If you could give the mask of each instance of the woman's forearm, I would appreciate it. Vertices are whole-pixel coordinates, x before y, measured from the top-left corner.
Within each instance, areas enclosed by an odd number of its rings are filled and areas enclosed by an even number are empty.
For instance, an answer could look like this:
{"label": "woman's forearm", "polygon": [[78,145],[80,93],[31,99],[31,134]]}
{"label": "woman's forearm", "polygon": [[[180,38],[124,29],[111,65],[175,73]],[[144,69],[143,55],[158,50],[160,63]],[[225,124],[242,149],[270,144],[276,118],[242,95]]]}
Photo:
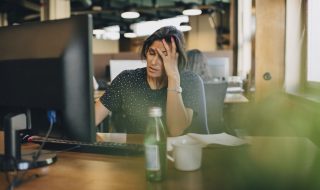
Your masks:
{"label": "woman's forearm", "polygon": [[110,111],[98,100],[95,104],[95,124],[96,126],[100,124],[106,117],[109,113]]}
{"label": "woman's forearm", "polygon": [[184,104],[181,93],[174,90],[175,89],[180,86],[180,80],[169,80],[168,83],[167,100],[166,113],[167,125],[168,131],[170,136],[177,136],[182,134],[187,127],[191,124],[192,118],[192,110],[188,109],[184,106]]}

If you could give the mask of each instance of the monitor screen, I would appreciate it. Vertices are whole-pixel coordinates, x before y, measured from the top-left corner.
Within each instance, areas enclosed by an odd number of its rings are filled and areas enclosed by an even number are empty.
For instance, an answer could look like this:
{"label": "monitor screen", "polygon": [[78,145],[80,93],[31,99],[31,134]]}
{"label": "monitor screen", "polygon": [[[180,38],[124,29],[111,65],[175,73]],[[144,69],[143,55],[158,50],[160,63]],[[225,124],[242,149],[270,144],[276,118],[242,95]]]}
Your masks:
{"label": "monitor screen", "polygon": [[208,58],[208,64],[211,72],[214,78],[221,79],[227,79],[229,76],[229,58],[227,57],[212,57]]}
{"label": "monitor screen", "polygon": [[31,110],[31,133],[38,135],[45,135],[49,127],[49,122],[46,115],[46,111],[55,111],[57,115],[57,120],[50,137],[89,142],[95,141],[94,107],[93,88],[92,49],[92,19],[90,15],[82,15],[65,19],[25,24],[0,28],[0,112],[2,116],[12,112],[23,112],[26,110]]}
{"label": "monitor screen", "polygon": [[144,60],[110,60],[110,77],[111,81],[119,74],[123,71],[126,70],[132,70],[134,69],[146,67],[146,61]]}

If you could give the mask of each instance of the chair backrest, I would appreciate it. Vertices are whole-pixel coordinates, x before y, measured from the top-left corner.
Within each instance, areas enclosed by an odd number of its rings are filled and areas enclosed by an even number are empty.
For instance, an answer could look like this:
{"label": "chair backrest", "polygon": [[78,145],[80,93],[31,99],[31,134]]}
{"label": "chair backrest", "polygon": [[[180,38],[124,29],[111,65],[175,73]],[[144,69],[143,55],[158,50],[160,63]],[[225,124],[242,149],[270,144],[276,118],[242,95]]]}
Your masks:
{"label": "chair backrest", "polygon": [[205,134],[209,134],[209,132],[207,123],[207,119],[206,100],[204,86],[203,80],[202,80],[200,76],[197,75],[197,79],[198,79],[195,83],[193,87],[193,97],[197,98],[198,103],[198,107],[197,110],[194,110],[193,119],[191,125],[186,132],[192,133]]}
{"label": "chair backrest", "polygon": [[210,82],[204,83],[205,92],[206,100],[207,115],[208,121],[208,126],[210,134],[215,133],[219,133],[225,131],[224,129],[223,122],[223,116],[224,100],[226,95],[227,87],[228,85],[226,81],[221,81],[217,82]]}

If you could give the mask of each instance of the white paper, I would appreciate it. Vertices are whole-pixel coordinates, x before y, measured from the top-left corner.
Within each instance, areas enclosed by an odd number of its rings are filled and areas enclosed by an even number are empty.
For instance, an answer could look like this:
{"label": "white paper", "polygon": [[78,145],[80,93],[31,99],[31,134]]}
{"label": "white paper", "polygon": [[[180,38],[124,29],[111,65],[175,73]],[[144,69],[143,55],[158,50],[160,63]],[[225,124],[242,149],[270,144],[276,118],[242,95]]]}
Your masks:
{"label": "white paper", "polygon": [[247,141],[243,139],[230,135],[226,133],[214,134],[203,134],[189,133],[187,134],[182,136],[174,137],[168,137],[167,142],[167,150],[170,151],[173,149],[172,143],[173,143],[176,141],[186,140],[190,139],[199,141],[199,142],[205,146],[212,145],[210,144],[215,144],[227,146],[239,146],[245,144],[247,144]]}
{"label": "white paper", "polygon": [[227,90],[228,93],[240,93],[244,91],[241,87],[228,87]]}
{"label": "white paper", "polygon": [[247,143],[247,141],[243,139],[230,135],[226,133],[214,134],[205,135],[192,133],[187,134],[192,138],[196,139],[201,142],[205,145],[214,144],[218,144],[228,146],[237,146],[242,145]]}
{"label": "white paper", "polygon": [[126,143],[127,135],[126,133],[96,133],[97,135],[97,141],[110,142],[122,143]]}

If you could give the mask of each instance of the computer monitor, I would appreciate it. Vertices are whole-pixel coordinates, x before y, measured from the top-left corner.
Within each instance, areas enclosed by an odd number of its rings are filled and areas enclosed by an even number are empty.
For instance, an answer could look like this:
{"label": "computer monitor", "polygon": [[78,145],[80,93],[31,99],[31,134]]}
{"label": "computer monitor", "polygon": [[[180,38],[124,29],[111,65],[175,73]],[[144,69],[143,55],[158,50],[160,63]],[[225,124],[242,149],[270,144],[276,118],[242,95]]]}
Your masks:
{"label": "computer monitor", "polygon": [[226,79],[228,78],[230,74],[229,73],[229,58],[227,57],[211,57],[209,58],[208,59],[208,64],[213,77],[219,79]]}
{"label": "computer monitor", "polygon": [[56,112],[57,116],[57,121],[53,127],[52,135],[57,138],[69,139],[78,141],[93,142],[96,138],[94,119],[93,76],[92,59],[92,19],[90,15],[82,15],[65,19],[25,24],[0,28],[0,110],[3,115],[14,112],[23,112],[27,110],[31,110],[31,132],[36,135],[43,135],[48,131],[49,125],[46,112],[52,110]]}
{"label": "computer monitor", "polygon": [[146,67],[147,64],[145,60],[110,60],[110,77],[111,81],[119,74],[123,71],[126,70],[132,70],[134,69]]}

